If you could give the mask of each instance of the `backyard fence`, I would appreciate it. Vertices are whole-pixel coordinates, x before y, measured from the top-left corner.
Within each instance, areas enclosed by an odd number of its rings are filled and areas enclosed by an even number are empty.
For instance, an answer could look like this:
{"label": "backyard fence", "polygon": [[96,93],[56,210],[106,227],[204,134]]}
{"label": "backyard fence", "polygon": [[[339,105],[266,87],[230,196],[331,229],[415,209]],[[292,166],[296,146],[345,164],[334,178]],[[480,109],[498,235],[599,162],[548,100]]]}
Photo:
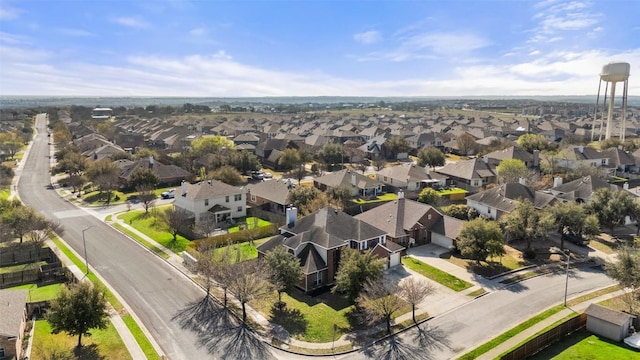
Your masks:
{"label": "backyard fence", "polygon": [[17,265],[31,263],[35,263],[40,261],[44,261],[48,262],[57,261],[57,258],[51,249],[47,247],[43,248],[31,246],[24,244],[26,245],[9,248],[5,248],[0,254],[0,267]]}
{"label": "backyard fence", "polygon": [[560,340],[569,334],[586,327],[587,315],[583,313],[578,316],[570,319],[559,325],[539,335],[506,354],[501,357],[501,360],[508,360],[525,359],[537,353],[548,346]]}

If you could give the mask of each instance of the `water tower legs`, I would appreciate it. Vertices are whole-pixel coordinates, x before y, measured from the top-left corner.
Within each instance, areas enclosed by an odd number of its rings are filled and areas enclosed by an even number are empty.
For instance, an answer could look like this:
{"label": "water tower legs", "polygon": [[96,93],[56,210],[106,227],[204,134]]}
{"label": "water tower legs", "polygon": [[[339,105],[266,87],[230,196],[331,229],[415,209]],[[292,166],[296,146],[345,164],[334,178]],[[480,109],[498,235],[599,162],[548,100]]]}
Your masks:
{"label": "water tower legs", "polygon": [[611,87],[609,106],[607,117],[607,123],[605,136],[605,140],[611,138],[611,132],[612,122],[614,110],[614,104],[615,94],[616,82],[612,82]]}

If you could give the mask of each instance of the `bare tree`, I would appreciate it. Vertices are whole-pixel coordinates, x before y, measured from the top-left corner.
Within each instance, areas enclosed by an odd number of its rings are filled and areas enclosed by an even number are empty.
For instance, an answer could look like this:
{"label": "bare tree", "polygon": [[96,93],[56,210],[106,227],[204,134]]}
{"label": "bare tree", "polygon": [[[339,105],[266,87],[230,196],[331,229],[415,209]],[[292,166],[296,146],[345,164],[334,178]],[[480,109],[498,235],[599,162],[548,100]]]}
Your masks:
{"label": "bare tree", "polygon": [[219,226],[215,219],[215,215],[208,213],[201,216],[200,220],[196,226],[197,232],[207,237],[211,236],[211,235]]}
{"label": "bare tree", "polygon": [[390,284],[385,285],[380,281],[367,281],[364,287],[356,301],[359,306],[364,310],[366,318],[369,324],[374,324],[380,320],[385,320],[387,331],[389,335],[391,332],[391,320],[394,314],[402,308],[405,303],[396,294],[397,290],[397,286]]}
{"label": "bare tree", "polygon": [[58,220],[52,221],[48,220],[43,217],[36,217],[32,224],[32,230],[28,233],[26,235],[27,238],[35,247],[40,248],[44,242],[48,238],[55,233],[56,234],[61,235],[63,231],[63,227]]}
{"label": "bare tree", "polygon": [[230,246],[226,246],[215,251],[213,255],[215,267],[213,276],[218,285],[223,291],[223,304],[225,308],[227,307],[228,297],[228,290],[235,276],[233,264],[240,261],[240,253],[236,252],[235,257]]}
{"label": "bare tree", "polygon": [[477,144],[474,137],[468,133],[464,133],[459,135],[456,141],[459,150],[461,155],[467,156],[476,151],[477,147]]}
{"label": "bare tree", "polygon": [[142,204],[145,210],[145,214],[148,214],[150,208],[155,204],[157,197],[154,191],[154,187],[149,184],[145,184],[136,186],[136,190],[138,193],[138,199]]}
{"label": "bare tree", "polygon": [[177,239],[177,234],[185,229],[190,216],[189,212],[182,209],[173,207],[173,208],[167,210],[163,215],[164,223],[168,231],[172,234],[174,243]]}
{"label": "bare tree", "polygon": [[233,265],[233,270],[234,276],[229,285],[229,290],[241,304],[242,310],[242,321],[246,324],[246,304],[256,298],[266,295],[273,290],[268,280],[268,276],[262,271],[262,267],[258,261],[243,261]]}
{"label": "bare tree", "polygon": [[404,300],[412,305],[412,318],[415,324],[417,323],[416,319],[415,314],[416,305],[424,300],[428,296],[432,294],[436,289],[430,284],[421,280],[416,280],[413,276],[403,282],[399,286],[399,296]]}

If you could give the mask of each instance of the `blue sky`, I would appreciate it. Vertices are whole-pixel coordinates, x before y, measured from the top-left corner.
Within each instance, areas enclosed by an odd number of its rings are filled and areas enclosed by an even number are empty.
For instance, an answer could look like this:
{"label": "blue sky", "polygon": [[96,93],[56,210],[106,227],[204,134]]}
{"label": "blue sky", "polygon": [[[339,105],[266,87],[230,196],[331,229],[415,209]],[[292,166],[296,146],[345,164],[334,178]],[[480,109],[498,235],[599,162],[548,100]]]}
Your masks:
{"label": "blue sky", "polygon": [[640,95],[640,79],[632,75],[640,70],[640,0],[563,1],[559,0],[527,1],[460,1],[304,1],[206,1],[173,0],[137,1],[22,1],[0,0],[0,95],[139,96],[193,96],[216,97],[269,96],[457,96],[508,95],[584,95],[597,93],[598,75],[602,66],[614,60],[631,63],[629,95]]}

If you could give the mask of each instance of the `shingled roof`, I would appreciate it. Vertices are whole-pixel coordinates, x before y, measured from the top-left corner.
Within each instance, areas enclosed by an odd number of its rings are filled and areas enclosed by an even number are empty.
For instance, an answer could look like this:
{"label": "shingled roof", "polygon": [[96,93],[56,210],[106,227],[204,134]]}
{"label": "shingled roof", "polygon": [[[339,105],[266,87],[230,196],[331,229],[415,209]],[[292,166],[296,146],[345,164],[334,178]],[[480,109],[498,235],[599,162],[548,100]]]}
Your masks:
{"label": "shingled roof", "polygon": [[25,306],[28,294],[28,290],[0,290],[0,320],[0,336],[11,337],[17,337],[19,334],[20,328],[23,318]]}
{"label": "shingled roof", "polygon": [[518,200],[527,200],[533,203],[535,209],[541,209],[549,205],[553,204],[556,200],[555,196],[544,192],[536,191],[531,187],[517,183],[509,183],[468,196],[466,200],[471,200],[480,203],[485,204],[491,207],[508,213],[514,210]]}
{"label": "shingled roof", "polygon": [[209,199],[228,195],[232,195],[242,193],[242,189],[234,186],[229,185],[217,180],[207,180],[209,181],[204,181],[194,184],[184,183],[186,190],[184,197],[191,200],[202,199]]}
{"label": "shingled roof", "polygon": [[492,177],[497,175],[495,168],[486,163],[481,159],[474,159],[462,160],[455,163],[450,163],[436,171],[439,173],[445,175],[463,179],[471,179]]}
{"label": "shingled roof", "polygon": [[356,219],[361,220],[367,223],[372,224],[384,231],[394,238],[405,236],[407,231],[417,224],[420,219],[433,207],[429,205],[412,200],[406,199],[397,199],[399,200],[389,202],[362,213],[355,216]]}

